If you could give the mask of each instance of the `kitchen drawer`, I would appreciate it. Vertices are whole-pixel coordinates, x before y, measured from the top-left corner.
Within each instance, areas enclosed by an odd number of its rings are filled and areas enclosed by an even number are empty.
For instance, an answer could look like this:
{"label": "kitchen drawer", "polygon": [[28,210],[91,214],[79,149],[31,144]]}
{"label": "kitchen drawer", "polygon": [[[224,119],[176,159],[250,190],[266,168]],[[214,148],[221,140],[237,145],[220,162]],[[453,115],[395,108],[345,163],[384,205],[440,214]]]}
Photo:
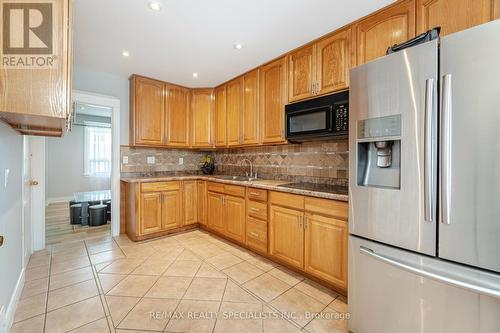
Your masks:
{"label": "kitchen drawer", "polygon": [[286,193],[280,192],[270,192],[270,202],[275,205],[286,207],[295,208],[301,210],[305,209],[304,208],[304,197],[300,195]]}
{"label": "kitchen drawer", "polygon": [[249,199],[259,201],[267,201],[267,190],[254,188],[248,188],[247,195]]}
{"label": "kitchen drawer", "polygon": [[255,201],[251,200],[247,200],[247,214],[256,218],[267,220],[267,204],[265,203]]}
{"label": "kitchen drawer", "polygon": [[245,187],[242,186],[230,185],[225,184],[224,187],[224,193],[226,194],[235,196],[240,197],[245,197]]}
{"label": "kitchen drawer", "polygon": [[224,184],[221,183],[209,182],[207,184],[207,190],[211,192],[225,193],[224,192]]}
{"label": "kitchen drawer", "polygon": [[340,219],[347,220],[348,218],[348,203],[340,201],[325,199],[310,197],[305,197],[305,211],[310,212],[316,213],[329,216],[333,216]]}
{"label": "kitchen drawer", "polygon": [[251,217],[247,217],[247,221],[246,228],[247,232],[246,233],[247,238],[246,238],[248,246],[259,251],[267,253],[267,222],[255,219]]}
{"label": "kitchen drawer", "polygon": [[141,186],[141,192],[145,193],[146,192],[157,192],[170,191],[179,190],[181,186],[179,181],[172,181],[168,182],[160,182],[142,183]]}

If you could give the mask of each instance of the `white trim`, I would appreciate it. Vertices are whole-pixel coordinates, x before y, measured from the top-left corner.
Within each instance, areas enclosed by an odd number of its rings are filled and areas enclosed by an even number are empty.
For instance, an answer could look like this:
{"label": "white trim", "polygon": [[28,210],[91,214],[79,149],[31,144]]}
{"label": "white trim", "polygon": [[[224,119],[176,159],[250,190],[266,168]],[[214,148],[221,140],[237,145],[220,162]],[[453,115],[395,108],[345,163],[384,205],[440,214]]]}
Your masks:
{"label": "white trim", "polygon": [[14,319],[16,309],[24,286],[25,278],[25,269],[23,268],[21,272],[17,282],[15,288],[8,305],[5,311],[5,315],[0,314],[0,333],[5,333],[10,332]]}
{"label": "white trim", "polygon": [[68,202],[74,199],[74,196],[65,196],[61,197],[57,197],[51,198],[46,199],[46,206],[53,203],[59,203]]}
{"label": "white trim", "polygon": [[111,129],[112,127],[112,164],[111,181],[112,203],[112,217],[111,228],[112,236],[118,236],[120,233],[120,154],[120,101],[118,98],[110,96],[76,90],[72,90],[73,102],[79,103],[90,104],[96,106],[110,107],[113,109],[112,114]]}

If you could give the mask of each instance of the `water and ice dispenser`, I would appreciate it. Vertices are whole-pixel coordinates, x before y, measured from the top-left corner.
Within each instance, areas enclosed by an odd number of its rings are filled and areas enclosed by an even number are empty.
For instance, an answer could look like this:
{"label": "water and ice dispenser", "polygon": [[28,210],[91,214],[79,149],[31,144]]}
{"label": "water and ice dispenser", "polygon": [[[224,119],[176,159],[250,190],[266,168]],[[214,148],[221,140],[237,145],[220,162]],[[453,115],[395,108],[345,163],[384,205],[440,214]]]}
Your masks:
{"label": "water and ice dispenser", "polygon": [[357,125],[357,182],[359,186],[378,187],[392,189],[400,189],[401,157],[401,115],[389,116],[362,120],[358,120]]}

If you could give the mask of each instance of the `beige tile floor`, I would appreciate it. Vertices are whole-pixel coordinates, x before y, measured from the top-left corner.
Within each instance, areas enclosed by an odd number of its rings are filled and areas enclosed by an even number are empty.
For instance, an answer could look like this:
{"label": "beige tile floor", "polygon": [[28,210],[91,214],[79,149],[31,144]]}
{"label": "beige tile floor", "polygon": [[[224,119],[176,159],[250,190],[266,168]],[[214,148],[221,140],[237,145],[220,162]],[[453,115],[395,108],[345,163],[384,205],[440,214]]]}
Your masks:
{"label": "beige tile floor", "polygon": [[106,237],[68,242],[50,246],[46,250],[36,253],[31,257],[26,273],[26,282],[16,313],[12,332],[122,332],[236,332],[240,333],[327,332],[347,332],[347,307],[345,298],[305,278],[242,248],[199,230],[145,242],[134,243],[124,236],[116,238]]}

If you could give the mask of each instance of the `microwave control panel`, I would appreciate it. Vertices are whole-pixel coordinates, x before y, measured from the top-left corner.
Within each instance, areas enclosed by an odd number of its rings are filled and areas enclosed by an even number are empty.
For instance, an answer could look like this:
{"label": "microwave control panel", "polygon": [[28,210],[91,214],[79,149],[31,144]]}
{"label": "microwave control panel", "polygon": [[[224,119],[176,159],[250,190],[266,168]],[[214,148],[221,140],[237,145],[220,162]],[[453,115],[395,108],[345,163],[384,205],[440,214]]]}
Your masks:
{"label": "microwave control panel", "polygon": [[348,117],[349,111],[348,104],[346,101],[345,103],[341,103],[335,104],[334,109],[335,107],[335,132],[347,132],[348,130]]}

